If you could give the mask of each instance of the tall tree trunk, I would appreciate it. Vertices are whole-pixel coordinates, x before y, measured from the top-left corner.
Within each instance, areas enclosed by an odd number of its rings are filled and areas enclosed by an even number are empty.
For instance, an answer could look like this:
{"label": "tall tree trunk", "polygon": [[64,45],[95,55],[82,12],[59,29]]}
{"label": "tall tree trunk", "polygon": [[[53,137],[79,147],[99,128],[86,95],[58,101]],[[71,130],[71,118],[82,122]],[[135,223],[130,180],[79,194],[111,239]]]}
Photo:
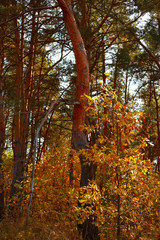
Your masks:
{"label": "tall tree trunk", "polygon": [[[36,27],[35,16],[35,11],[33,11],[32,20],[32,28],[30,46],[29,50],[28,63],[28,68],[27,66],[25,78],[23,72],[23,48],[24,42],[23,44],[24,38],[24,17],[22,14],[22,18],[21,35],[18,27],[18,23],[16,18],[14,19],[15,35],[15,48],[16,70],[16,94],[15,109],[13,125],[13,135],[14,143],[13,141],[14,163],[14,170],[12,184],[11,193],[11,197],[19,193],[19,198],[17,204],[19,208],[22,197],[20,193],[20,189],[17,184],[21,187],[23,182],[25,173],[26,155],[28,139],[29,126],[30,116],[30,105],[32,78],[33,72],[33,68],[35,57],[35,46],[36,32],[35,25]],[[13,1],[15,5],[17,4]]]}
{"label": "tall tree trunk", "polygon": [[27,147],[28,141],[29,124],[30,118],[30,102],[32,89],[32,81],[34,69],[33,69],[35,61],[35,56],[36,58],[35,51],[36,33],[37,33],[35,24],[36,24],[35,20],[35,16],[36,12],[34,11],[33,10],[32,21],[32,28],[30,44],[28,60],[28,66],[26,71],[25,85],[25,92],[24,92],[22,108],[23,114],[21,114],[21,152],[23,161],[25,162],[26,158]]}
{"label": "tall tree trunk", "polygon": [[156,105],[156,114],[157,130],[157,143],[156,141],[157,149],[157,169],[160,173],[160,126],[159,111],[159,106],[158,99],[156,95],[156,92],[154,82],[153,83],[153,89],[154,97]]}
{"label": "tall tree trunk", "polygon": [[[20,206],[21,198],[22,197],[20,193],[21,189],[20,187],[24,178],[24,160],[22,154],[22,148],[23,148],[21,139],[22,123],[21,117],[21,113],[23,102],[22,98],[23,94],[23,85],[22,80],[23,74],[22,76],[23,70],[23,64],[22,60],[23,56],[23,50],[21,49],[23,46],[23,42],[22,35],[20,40],[20,30],[18,20],[18,16],[17,18],[15,17],[13,21],[13,25],[15,30],[14,33],[15,37],[14,41],[15,47],[15,66],[16,64],[15,75],[16,79],[15,86],[15,107],[14,112],[13,127],[12,134],[13,134],[12,138],[13,140],[12,145],[14,156],[13,172],[13,176],[11,190],[11,195],[10,193],[11,198],[17,194],[18,192],[18,197],[16,206],[12,203],[13,205],[9,208],[14,209],[18,209],[16,208]],[[18,3],[14,0],[12,0],[12,4],[13,4],[15,8],[14,13],[15,16],[17,16],[17,12],[16,8]],[[23,35],[23,25],[22,27],[22,33]],[[22,24],[23,22],[23,17],[22,19]]]}
{"label": "tall tree trunk", "polygon": [[[2,157],[4,145],[5,135],[5,118],[4,114],[3,97],[3,93],[2,95],[3,87],[3,83],[2,85],[3,79],[3,73],[4,55],[4,51],[3,38],[1,38],[0,43],[0,219],[2,219],[4,215],[4,206],[5,208],[4,201],[4,181],[3,168],[3,164]],[[4,34],[3,27],[1,27],[0,30],[0,35],[3,36]]]}
{"label": "tall tree trunk", "polygon": [[[67,29],[73,46],[73,50],[75,55],[77,71],[76,98],[79,102],[79,104],[75,104],[74,107],[73,118],[72,139],[73,145],[76,150],[86,149],[88,144],[87,137],[81,128],[84,125],[86,117],[85,114],[85,107],[87,104],[87,100],[81,97],[84,94],[89,94],[89,66],[84,45],[81,35],[76,23],[72,9],[71,0],[58,0],[59,5],[63,12],[65,24]],[[95,179],[95,173],[96,169],[93,164],[88,164],[84,163],[84,156],[80,154],[81,168],[81,181],[80,186],[87,186],[89,181]],[[84,240],[91,240],[91,239],[95,240],[99,239],[98,233],[98,229],[95,225],[91,216],[88,220],[87,218],[82,226],[81,224],[81,229]]]}
{"label": "tall tree trunk", "polygon": [[13,124],[13,136],[14,142],[13,142],[14,162],[14,170],[12,183],[11,192],[11,197],[15,195],[18,191],[19,193],[19,188],[14,184],[20,184],[22,180],[23,182],[24,172],[24,162],[22,158],[21,147],[21,135],[20,137],[21,129],[20,113],[21,105],[21,81],[22,83],[21,74],[21,70],[20,51],[20,39],[18,26],[17,19],[14,19],[15,35],[15,49],[16,69],[16,89],[15,108]]}

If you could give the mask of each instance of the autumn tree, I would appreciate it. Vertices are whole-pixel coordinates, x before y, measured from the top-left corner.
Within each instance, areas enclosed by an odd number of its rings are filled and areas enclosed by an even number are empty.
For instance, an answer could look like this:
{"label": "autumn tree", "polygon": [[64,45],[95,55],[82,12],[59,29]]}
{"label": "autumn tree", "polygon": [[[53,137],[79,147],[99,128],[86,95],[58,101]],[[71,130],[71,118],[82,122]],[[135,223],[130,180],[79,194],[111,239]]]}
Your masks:
{"label": "autumn tree", "polygon": [[[12,0],[0,2],[0,126],[0,217],[5,219],[0,223],[3,239],[22,238],[43,238],[43,232],[46,238],[75,238],[77,226],[82,233],[83,239],[122,239],[145,238],[151,231],[158,239],[158,223],[159,209],[158,194],[159,179],[158,175],[160,154],[159,149],[160,133],[159,118],[159,25],[159,1],[84,0],[80,1],[62,0],[53,1],[47,0]],[[36,225],[40,231],[30,228],[18,232],[22,221],[9,224],[16,227],[15,232],[6,230],[5,221],[9,215],[8,209],[12,210],[21,209],[20,219],[24,220],[29,201],[32,166],[35,162],[35,191],[31,191],[33,195],[33,205],[31,205],[30,223]],[[37,137],[37,132],[47,112],[55,102],[59,103],[49,113]],[[19,211],[11,211],[13,218]],[[141,112],[135,112],[138,107]]]}
{"label": "autumn tree", "polygon": [[[73,118],[72,139],[73,145],[76,150],[80,150],[86,148],[88,144],[87,137],[83,131],[82,128],[85,122],[85,107],[87,103],[86,99],[83,98],[84,94],[89,94],[89,66],[85,49],[84,43],[76,23],[72,9],[71,1],[64,1],[59,0],[58,2],[63,12],[65,23],[72,43],[76,61],[77,72],[76,95],[76,99],[80,102],[74,106]],[[85,159],[83,155],[80,155],[81,167],[81,186],[87,186],[89,180],[95,179],[95,170],[94,164],[89,164],[91,165],[85,163]],[[98,230],[94,223],[91,217],[85,220],[85,224],[83,224],[82,229],[83,239],[98,239]]]}

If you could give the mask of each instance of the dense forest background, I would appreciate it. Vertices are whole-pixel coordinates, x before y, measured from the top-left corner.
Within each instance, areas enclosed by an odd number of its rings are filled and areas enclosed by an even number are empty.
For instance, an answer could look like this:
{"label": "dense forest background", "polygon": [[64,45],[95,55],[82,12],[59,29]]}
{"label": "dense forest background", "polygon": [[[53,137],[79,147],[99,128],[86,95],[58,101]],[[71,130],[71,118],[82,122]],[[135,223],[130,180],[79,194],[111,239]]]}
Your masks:
{"label": "dense forest background", "polygon": [[0,0],[0,7],[0,236],[1,240],[35,239],[104,240],[137,239],[144,240],[151,239],[160,240],[160,102],[159,98],[160,92],[160,2],[155,0],[35,0]]}

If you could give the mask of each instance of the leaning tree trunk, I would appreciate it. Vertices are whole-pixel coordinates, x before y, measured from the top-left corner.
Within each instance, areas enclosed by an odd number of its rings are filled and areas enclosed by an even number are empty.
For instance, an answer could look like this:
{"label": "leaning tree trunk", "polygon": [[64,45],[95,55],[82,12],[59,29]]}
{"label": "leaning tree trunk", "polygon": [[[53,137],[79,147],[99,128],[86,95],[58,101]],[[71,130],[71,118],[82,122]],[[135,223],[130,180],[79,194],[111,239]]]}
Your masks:
{"label": "leaning tree trunk", "polygon": [[[79,102],[79,104],[75,104],[74,107],[73,118],[72,139],[73,145],[76,150],[86,149],[88,144],[86,134],[82,130],[82,126],[84,125],[86,116],[85,115],[85,107],[88,101],[81,96],[85,94],[88,95],[89,93],[89,66],[84,45],[81,35],[76,23],[72,9],[71,0],[58,0],[59,5],[63,11],[64,21],[73,46],[73,50],[75,55],[77,71],[76,98]],[[92,164],[88,164],[84,163],[85,159],[83,155],[80,155],[81,167],[81,181],[80,186],[87,186],[89,181],[95,179],[95,173],[96,167]],[[82,224],[80,229],[85,240],[91,240],[89,239],[98,240],[99,238],[98,233],[98,229],[95,225],[91,216],[90,218],[85,220],[84,224]]]}

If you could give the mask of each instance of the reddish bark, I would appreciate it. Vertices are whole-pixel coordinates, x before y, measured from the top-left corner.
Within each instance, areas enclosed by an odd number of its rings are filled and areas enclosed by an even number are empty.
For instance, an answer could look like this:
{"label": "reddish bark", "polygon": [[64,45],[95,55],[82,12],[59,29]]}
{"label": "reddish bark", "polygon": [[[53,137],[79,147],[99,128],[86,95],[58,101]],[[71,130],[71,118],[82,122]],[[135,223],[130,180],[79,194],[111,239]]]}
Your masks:
{"label": "reddish bark", "polygon": [[30,46],[29,51],[29,55],[27,71],[25,82],[25,90],[23,94],[23,102],[22,107],[23,115],[21,112],[21,152],[23,161],[25,161],[26,157],[27,146],[28,140],[29,125],[30,113],[30,103],[32,87],[32,79],[34,70],[33,69],[34,64],[35,60],[35,51],[36,45],[35,47],[36,38],[36,34],[35,23],[36,25],[35,18],[35,11],[33,11],[32,20],[32,28]]}
{"label": "reddish bark", "polygon": [[[75,20],[71,4],[71,0],[58,0],[59,5],[63,11],[64,21],[73,46],[73,50],[75,55],[77,71],[76,98],[79,102],[79,104],[75,104],[74,107],[73,118],[72,139],[73,147],[77,150],[87,148],[88,143],[87,141],[87,137],[82,130],[82,126],[84,125],[86,119],[85,112],[85,107],[88,101],[81,96],[85,94],[89,95],[89,66],[85,49],[83,40]],[[85,160],[84,156],[80,155],[81,167],[81,181],[80,186],[87,186],[89,181],[95,179],[95,175],[96,167],[92,164],[84,164],[84,160]],[[80,227],[80,231],[82,232],[83,238],[84,240],[94,239],[98,240],[99,238],[98,233],[98,229],[95,225],[92,217],[88,218]]]}
{"label": "reddish bark", "polygon": [[[33,11],[32,22],[32,28],[30,46],[29,51],[28,62],[28,66],[26,72],[26,77],[24,77],[23,68],[23,53],[24,29],[22,24],[21,32],[21,38],[20,33],[18,26],[17,19],[14,19],[15,35],[15,44],[16,78],[16,94],[15,109],[13,125],[13,141],[14,163],[14,170],[12,184],[11,193],[11,197],[18,193],[21,190],[15,186],[16,183],[21,184],[24,179],[26,159],[26,155],[28,139],[29,126],[30,116],[30,106],[31,92],[33,69],[35,58],[35,51],[36,33],[35,24],[36,26],[35,17],[35,11]],[[24,17],[22,14],[22,23],[24,22]],[[21,197],[19,193],[20,199]]]}
{"label": "reddish bark", "polygon": [[71,1],[65,1],[59,0],[59,3],[63,11],[64,16],[64,20],[70,37],[73,45],[73,49],[75,54],[77,69],[77,84],[76,99],[81,103],[74,106],[73,121],[73,140],[74,148],[78,150],[86,147],[87,143],[86,135],[85,135],[81,129],[81,127],[85,122],[85,107],[87,103],[85,99],[81,98],[83,94],[89,94],[89,67],[83,41],[81,36],[74,18],[73,11],[72,13]]}
{"label": "reddish bark", "polygon": [[[85,94],[89,95],[89,66],[84,46],[83,40],[80,33],[75,20],[71,5],[71,1],[58,0],[60,6],[63,12],[64,18],[65,23],[71,40],[72,42],[74,54],[75,54],[77,70],[77,81],[76,100],[78,100],[80,104],[75,104],[74,107],[73,120],[72,137],[73,145],[76,150],[79,150],[87,147],[87,140],[86,136],[82,130],[82,126],[84,125],[85,121],[85,106],[87,105],[87,101],[82,96]],[[81,185],[87,185],[87,183],[85,180],[82,184],[82,177],[81,180]]]}

